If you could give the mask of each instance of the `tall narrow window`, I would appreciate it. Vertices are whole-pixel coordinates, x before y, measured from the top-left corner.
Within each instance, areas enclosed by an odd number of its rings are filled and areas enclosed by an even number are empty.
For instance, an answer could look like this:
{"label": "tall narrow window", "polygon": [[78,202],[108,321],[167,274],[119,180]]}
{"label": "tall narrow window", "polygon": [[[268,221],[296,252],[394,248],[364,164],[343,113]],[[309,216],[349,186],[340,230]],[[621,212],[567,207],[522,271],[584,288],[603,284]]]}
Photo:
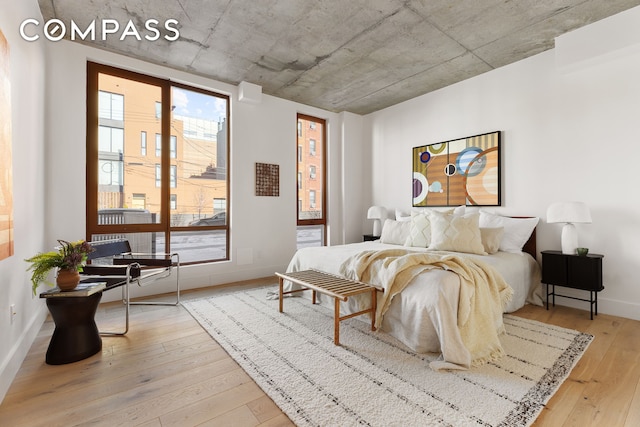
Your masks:
{"label": "tall narrow window", "polygon": [[156,132],[155,139],[155,156],[157,157],[161,157],[162,151],[162,141],[161,134],[157,133]]}
{"label": "tall narrow window", "polygon": [[175,135],[171,135],[170,140],[170,157],[174,159],[177,158],[177,138]]}
{"label": "tall narrow window", "polygon": [[146,131],[141,131],[141,154],[142,156],[146,156],[147,152],[147,135]]}
{"label": "tall narrow window", "polygon": [[170,188],[176,188],[177,186],[177,165],[171,165],[170,168]]}
{"label": "tall narrow window", "polygon": [[296,147],[298,155],[297,170],[297,199],[298,203],[297,211],[298,247],[309,246],[320,246],[325,244],[326,218],[326,120],[315,117],[297,114],[297,134]]}
{"label": "tall narrow window", "polygon": [[157,187],[161,187],[162,181],[162,168],[160,164],[155,164],[155,186]]}
{"label": "tall narrow window", "polygon": [[[229,233],[228,218],[230,201],[228,160],[229,146],[229,96],[95,63],[88,63],[87,74],[87,240],[99,240],[122,236],[128,238],[135,252],[179,252],[181,264],[189,264],[229,259]],[[189,243],[194,239],[202,243],[196,247]],[[200,221],[216,215],[216,221]]]}
{"label": "tall narrow window", "polygon": [[311,209],[315,209],[316,207],[316,191],[314,190],[310,190],[309,193],[309,208]]}

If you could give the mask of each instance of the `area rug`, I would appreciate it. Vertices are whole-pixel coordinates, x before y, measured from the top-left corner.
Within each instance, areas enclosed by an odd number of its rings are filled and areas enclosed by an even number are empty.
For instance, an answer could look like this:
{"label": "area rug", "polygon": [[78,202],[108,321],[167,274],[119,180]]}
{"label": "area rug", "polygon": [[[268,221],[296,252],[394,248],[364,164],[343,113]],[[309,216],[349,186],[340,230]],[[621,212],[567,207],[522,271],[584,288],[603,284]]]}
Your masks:
{"label": "area rug", "polygon": [[369,323],[354,318],[341,322],[340,339],[342,347],[333,344],[333,312],[300,297],[285,298],[284,313],[278,313],[278,301],[266,298],[276,287],[262,287],[247,290],[231,291],[207,298],[182,303],[202,326],[239,364],[288,416],[297,426],[417,426],[440,425],[463,426],[526,426],[532,424],[544,406],[566,378],[593,339],[590,335],[505,314],[506,334],[501,338],[507,355],[498,361],[468,371],[436,372],[429,368],[429,362],[437,358],[437,354],[415,354],[393,338],[382,332],[371,332]]}

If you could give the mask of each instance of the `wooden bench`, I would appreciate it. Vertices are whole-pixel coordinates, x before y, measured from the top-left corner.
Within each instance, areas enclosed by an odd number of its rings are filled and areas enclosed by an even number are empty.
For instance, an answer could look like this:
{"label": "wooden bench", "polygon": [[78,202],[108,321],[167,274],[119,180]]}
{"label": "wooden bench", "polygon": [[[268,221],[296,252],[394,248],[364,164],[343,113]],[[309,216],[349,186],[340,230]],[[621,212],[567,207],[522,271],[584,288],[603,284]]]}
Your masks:
{"label": "wooden bench", "polygon": [[[279,278],[279,312],[283,313],[283,299],[284,295],[307,290],[312,290],[312,303],[316,304],[316,291],[335,298],[334,318],[334,344],[339,346],[339,329],[340,321],[348,319],[362,314],[371,313],[371,330],[375,332],[375,320],[377,305],[376,287],[365,283],[351,280],[338,276],[316,270],[303,270],[303,271],[284,273],[275,273]],[[371,292],[371,307],[367,309],[344,316],[340,316],[340,301],[346,301],[350,296]],[[284,292],[283,286],[284,280],[290,281],[304,287],[302,288]]]}

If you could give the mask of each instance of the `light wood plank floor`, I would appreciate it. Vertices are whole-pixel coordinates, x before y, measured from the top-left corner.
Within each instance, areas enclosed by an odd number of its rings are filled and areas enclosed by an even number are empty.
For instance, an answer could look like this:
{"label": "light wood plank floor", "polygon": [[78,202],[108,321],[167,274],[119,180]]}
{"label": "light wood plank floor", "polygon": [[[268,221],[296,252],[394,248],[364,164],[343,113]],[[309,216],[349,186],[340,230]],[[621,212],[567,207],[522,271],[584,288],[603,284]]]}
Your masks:
{"label": "light wood plank floor", "polygon": [[[52,321],[46,321],[0,407],[0,426],[140,425],[145,426],[292,426],[291,422],[248,376],[182,307],[136,306],[132,308],[131,328],[126,337],[104,337],[102,353],[72,364],[56,366],[45,365],[44,357],[53,328]],[[515,314],[523,317],[594,334],[595,339],[568,379],[551,400],[536,422],[535,426],[600,426],[640,426],[640,322],[601,314],[591,321],[588,312],[559,306],[547,311],[543,307],[526,306]],[[120,303],[100,304],[96,318],[99,328],[119,327],[123,319],[123,309]],[[211,296],[228,286],[185,292],[184,299]],[[277,283],[276,278],[266,278],[232,286],[256,286]]]}

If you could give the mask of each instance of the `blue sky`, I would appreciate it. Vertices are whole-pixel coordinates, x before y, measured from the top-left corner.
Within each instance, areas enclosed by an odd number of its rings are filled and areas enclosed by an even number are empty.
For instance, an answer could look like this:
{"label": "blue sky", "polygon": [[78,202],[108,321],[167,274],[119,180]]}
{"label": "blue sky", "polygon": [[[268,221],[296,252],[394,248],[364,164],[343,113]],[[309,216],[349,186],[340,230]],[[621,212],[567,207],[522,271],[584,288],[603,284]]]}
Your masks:
{"label": "blue sky", "polygon": [[196,92],[186,90],[179,88],[173,88],[172,97],[173,104],[176,107],[174,113],[180,115],[208,120],[219,121],[226,116],[226,99],[224,99]]}

